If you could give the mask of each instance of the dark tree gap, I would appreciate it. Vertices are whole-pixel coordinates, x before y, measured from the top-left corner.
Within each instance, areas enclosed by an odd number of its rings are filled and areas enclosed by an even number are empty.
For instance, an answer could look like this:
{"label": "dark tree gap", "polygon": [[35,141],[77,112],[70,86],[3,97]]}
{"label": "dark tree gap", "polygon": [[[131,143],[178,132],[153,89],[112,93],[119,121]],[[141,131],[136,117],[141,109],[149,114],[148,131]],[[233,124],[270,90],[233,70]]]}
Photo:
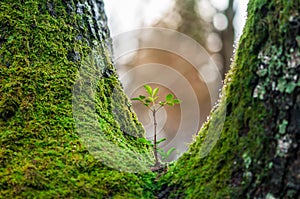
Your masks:
{"label": "dark tree gap", "polygon": [[[121,171],[124,165],[130,167],[129,156],[110,156],[103,151],[108,161],[118,160],[121,165],[110,165],[94,157],[78,135],[78,120],[86,122],[79,125],[93,124],[88,115],[79,115],[75,119],[72,105],[74,93],[83,93],[83,100],[95,96],[97,122],[101,127],[106,139],[124,150],[145,154],[151,164],[154,159],[153,153],[150,147],[137,139],[144,136],[144,130],[134,114],[118,80],[111,58],[111,43],[102,1],[98,0],[65,1],[51,0],[27,0],[22,1],[2,0],[0,4],[0,187],[0,197],[5,198],[187,198],[298,198],[300,194],[300,115],[300,55],[299,51],[300,39],[300,26],[299,1],[276,0],[250,0],[248,7],[248,18],[230,70],[226,77],[222,98],[218,106],[213,112],[186,153],[163,173],[149,172],[138,173]],[[95,82],[77,81],[80,69],[85,67],[87,71],[96,71],[101,78]],[[221,132],[214,148],[204,157],[206,139],[214,129]],[[96,89],[95,95],[85,89],[90,82]],[[225,113],[224,125],[220,130],[218,124]],[[92,147],[104,147],[106,143],[102,142]],[[82,111],[93,107],[83,106]],[[72,90],[75,83],[77,90]],[[138,160],[132,164],[139,164]]]}

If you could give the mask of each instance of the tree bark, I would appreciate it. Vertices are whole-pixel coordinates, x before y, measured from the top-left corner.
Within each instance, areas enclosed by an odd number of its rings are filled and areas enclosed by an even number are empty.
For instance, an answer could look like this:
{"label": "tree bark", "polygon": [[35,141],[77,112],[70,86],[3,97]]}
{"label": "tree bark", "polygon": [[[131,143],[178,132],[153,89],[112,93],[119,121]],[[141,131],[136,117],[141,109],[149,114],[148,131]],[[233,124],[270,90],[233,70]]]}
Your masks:
{"label": "tree bark", "polygon": [[111,44],[102,0],[71,0],[67,1],[53,0],[1,0],[0,5],[0,121],[0,197],[7,198],[108,198],[114,197],[121,198],[145,197],[149,198],[153,197],[151,180],[155,175],[148,172],[146,181],[142,175],[134,175],[131,167],[143,164],[143,159],[134,159],[131,155],[145,154],[141,156],[152,166],[154,161],[152,148],[136,140],[144,135],[144,130],[133,112],[129,101],[123,92],[111,60]]}
{"label": "tree bark", "polygon": [[234,61],[226,78],[221,101],[216,109],[200,131],[199,135],[189,149],[171,168],[160,180],[161,190],[158,198],[298,198],[300,194],[300,172],[299,168],[300,158],[300,122],[299,118],[300,106],[300,82],[299,78],[300,66],[300,28],[299,1],[260,1],[250,0],[248,7],[248,19],[238,46]]}
{"label": "tree bark", "polygon": [[221,32],[221,36],[223,44],[223,47],[221,51],[223,56],[223,68],[222,75],[224,75],[223,78],[228,70],[229,70],[231,62],[233,51],[234,37],[234,33],[233,20],[235,13],[233,6],[234,0],[229,0],[229,4],[227,9],[226,9],[224,13],[226,16],[228,20],[228,26],[225,30]]}

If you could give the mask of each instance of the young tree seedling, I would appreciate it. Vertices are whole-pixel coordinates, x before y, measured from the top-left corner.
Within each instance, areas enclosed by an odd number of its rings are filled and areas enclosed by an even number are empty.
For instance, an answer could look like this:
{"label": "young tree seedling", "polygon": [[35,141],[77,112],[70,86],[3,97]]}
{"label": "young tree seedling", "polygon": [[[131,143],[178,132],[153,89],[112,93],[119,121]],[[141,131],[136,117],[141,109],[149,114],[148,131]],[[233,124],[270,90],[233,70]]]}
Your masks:
{"label": "young tree seedling", "polygon": [[132,100],[140,101],[144,106],[148,107],[151,112],[152,112],[154,128],[154,134],[153,147],[155,159],[155,166],[159,166],[160,164],[158,157],[159,152],[163,159],[167,159],[170,154],[176,149],[172,148],[166,153],[161,149],[157,147],[159,143],[160,143],[166,140],[165,138],[161,139],[162,140],[157,141],[157,127],[156,114],[162,107],[166,105],[170,106],[174,106],[175,104],[179,104],[181,101],[178,99],[174,99],[174,96],[171,94],[167,94],[164,101],[158,101],[159,97],[157,95],[159,88],[154,88],[154,90],[151,86],[147,85],[144,85],[144,87],[149,96],[145,97],[147,96],[140,95],[136,98],[132,98]]}

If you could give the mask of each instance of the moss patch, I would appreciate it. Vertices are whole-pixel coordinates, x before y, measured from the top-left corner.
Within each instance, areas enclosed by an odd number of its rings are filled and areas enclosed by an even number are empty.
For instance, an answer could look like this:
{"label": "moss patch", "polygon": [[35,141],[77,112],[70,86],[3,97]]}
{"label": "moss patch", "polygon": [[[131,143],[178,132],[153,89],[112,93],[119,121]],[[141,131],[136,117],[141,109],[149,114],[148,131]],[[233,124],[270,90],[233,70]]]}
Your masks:
{"label": "moss patch", "polygon": [[[222,91],[223,95],[218,108],[211,113],[211,117],[204,125],[189,149],[171,168],[167,174],[160,179],[161,186],[160,197],[177,198],[248,198],[272,196],[277,197],[296,197],[299,187],[289,187],[288,180],[293,184],[298,183],[291,175],[287,168],[295,163],[297,158],[291,159],[286,157],[297,157],[296,149],[289,147],[285,150],[283,155],[279,159],[278,147],[280,151],[280,142],[299,145],[299,139],[296,133],[299,129],[295,123],[289,128],[289,119],[297,117],[290,114],[299,109],[298,103],[299,93],[299,42],[299,9],[299,1],[249,1],[248,10],[248,19],[235,56],[235,61],[226,77],[225,86]],[[226,113],[226,119],[219,138],[215,146],[206,157],[201,158],[205,140],[209,135],[211,129],[219,130],[219,122],[223,117]],[[290,176],[285,178],[285,174]]]}
{"label": "moss patch", "polygon": [[[152,191],[153,187],[151,180],[155,178],[155,174],[150,173],[140,174],[135,174],[123,172],[113,169],[91,155],[90,148],[84,145],[81,137],[78,133],[73,116],[73,104],[74,85],[78,77],[80,69],[87,66],[86,62],[96,47],[101,50],[97,55],[103,64],[99,73],[100,77],[96,83],[95,108],[98,118],[98,125],[108,140],[128,151],[145,154],[149,161],[153,160],[150,148],[137,141],[136,137],[142,137],[144,132],[142,127],[131,110],[129,102],[125,95],[110,62],[110,47],[106,40],[109,36],[106,24],[100,26],[98,21],[93,18],[93,2],[47,0],[2,0],[0,5],[0,107],[0,195],[5,198],[31,197],[44,198],[149,198],[153,197]],[[101,22],[106,20],[103,9],[98,17]],[[113,99],[111,95],[113,87],[117,92],[117,98]],[[91,142],[97,145],[100,139]],[[118,114],[114,114],[113,110],[119,110]]]}

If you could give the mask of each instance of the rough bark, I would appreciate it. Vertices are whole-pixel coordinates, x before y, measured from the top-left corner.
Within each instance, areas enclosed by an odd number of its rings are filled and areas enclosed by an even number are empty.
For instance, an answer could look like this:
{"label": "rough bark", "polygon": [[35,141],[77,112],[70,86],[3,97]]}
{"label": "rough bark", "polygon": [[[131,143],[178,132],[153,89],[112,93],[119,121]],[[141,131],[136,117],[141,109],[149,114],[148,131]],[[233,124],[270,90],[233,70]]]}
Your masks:
{"label": "rough bark", "polygon": [[[300,172],[299,168],[300,156],[300,122],[299,118],[300,106],[300,82],[299,78],[300,66],[300,26],[299,1],[288,1],[282,0],[278,1],[250,0],[248,7],[248,18],[236,53],[234,62],[226,78],[221,101],[215,111],[212,112],[209,120],[200,131],[199,135],[189,149],[171,168],[160,180],[161,191],[158,196],[161,198],[297,198],[300,194]],[[213,141],[217,144],[207,155],[207,149]],[[223,127],[222,117],[226,116]],[[222,131],[219,138],[217,131]]]}
{"label": "rough bark", "polygon": [[[145,154],[149,162],[154,162],[152,152],[148,146],[137,141],[136,137],[142,137],[145,132],[133,113],[128,98],[124,95],[111,61],[109,34],[103,7],[103,2],[99,0],[72,0],[68,1],[52,0],[1,0],[0,6],[0,117],[0,198],[108,198],[112,197],[123,198],[144,197],[149,198],[153,196],[151,190],[153,188],[150,180],[155,176],[151,173],[140,175],[118,171],[137,162],[130,162],[130,151]],[[117,149],[129,151],[128,153],[109,155],[110,149],[108,143],[116,143]],[[110,165],[107,161],[117,160],[121,165]],[[93,130],[100,127],[102,135],[98,136]],[[96,123],[90,119],[95,117],[98,122],[96,127],[88,128]],[[99,152],[106,157],[106,159],[99,159]],[[87,75],[91,73],[98,78]],[[88,84],[96,90],[89,89]],[[85,113],[93,113],[92,117]],[[95,90],[95,95],[89,94]]]}
{"label": "rough bark", "polygon": [[224,14],[225,14],[228,20],[228,25],[227,29],[221,32],[221,36],[223,44],[222,52],[223,58],[223,71],[225,71],[221,74],[225,76],[226,72],[229,70],[231,62],[233,52],[234,36],[234,31],[233,20],[235,13],[233,6],[234,0],[229,0],[229,4],[227,9],[226,9]]}

